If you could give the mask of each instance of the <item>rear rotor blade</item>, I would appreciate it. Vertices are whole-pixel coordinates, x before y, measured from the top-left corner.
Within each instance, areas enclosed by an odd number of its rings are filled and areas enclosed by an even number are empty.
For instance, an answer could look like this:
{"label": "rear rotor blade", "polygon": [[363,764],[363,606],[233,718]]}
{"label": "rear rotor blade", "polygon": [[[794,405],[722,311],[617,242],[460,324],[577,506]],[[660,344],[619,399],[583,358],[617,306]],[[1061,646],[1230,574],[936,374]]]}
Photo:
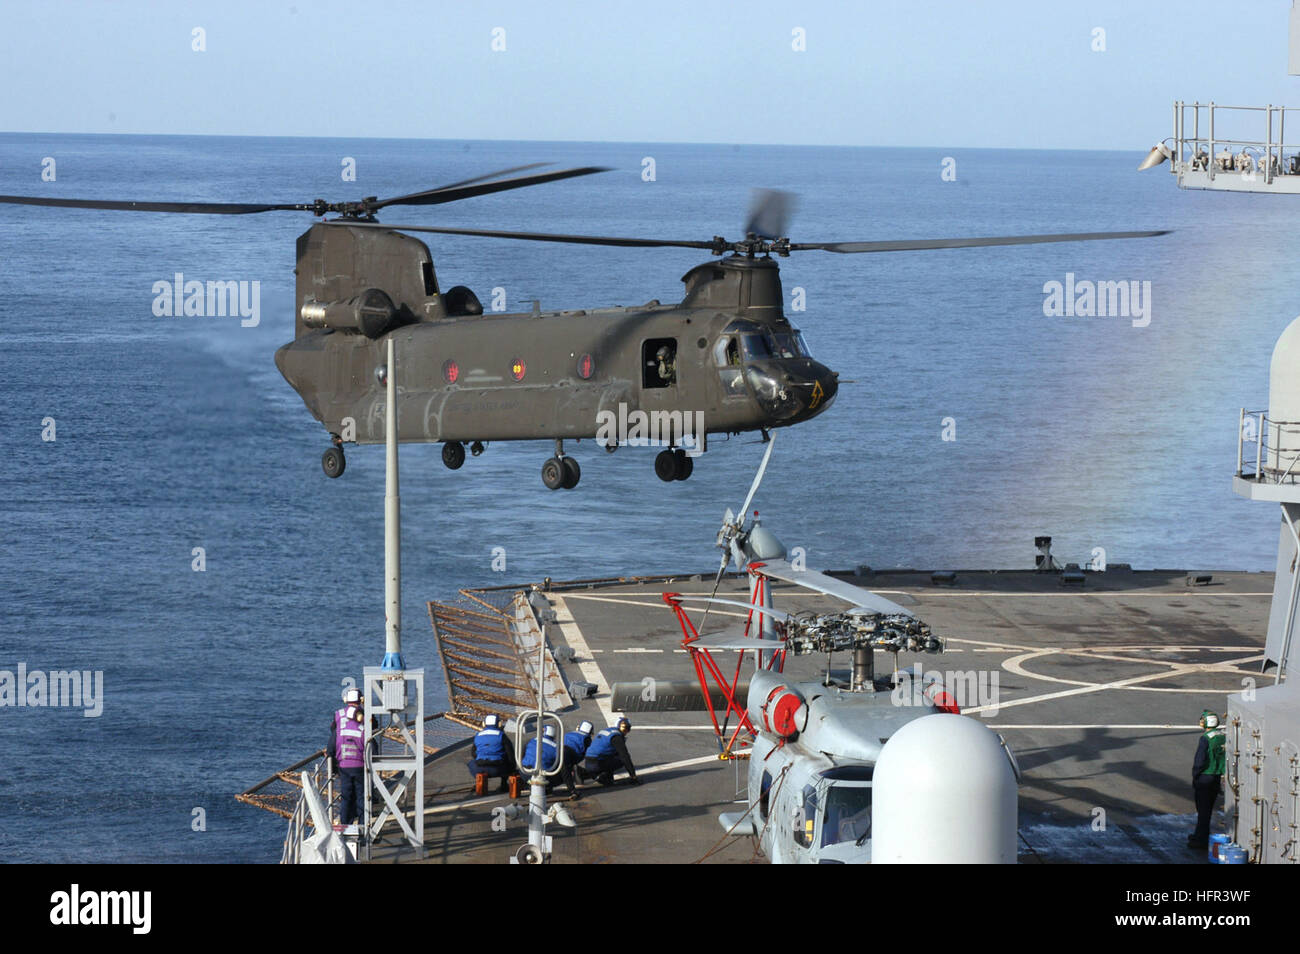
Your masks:
{"label": "rear rotor blade", "polygon": [[1167,234],[1170,230],[1070,233],[1012,236],[880,241],[820,243],[791,243],[788,250],[820,250],[839,253],[860,253],[936,249],[1033,244],[1152,237]]}
{"label": "rear rotor blade", "polygon": [[788,235],[788,226],[794,204],[794,194],[786,191],[765,189],[755,189],[744,229],[745,234],[752,234],[762,238],[775,239]]}

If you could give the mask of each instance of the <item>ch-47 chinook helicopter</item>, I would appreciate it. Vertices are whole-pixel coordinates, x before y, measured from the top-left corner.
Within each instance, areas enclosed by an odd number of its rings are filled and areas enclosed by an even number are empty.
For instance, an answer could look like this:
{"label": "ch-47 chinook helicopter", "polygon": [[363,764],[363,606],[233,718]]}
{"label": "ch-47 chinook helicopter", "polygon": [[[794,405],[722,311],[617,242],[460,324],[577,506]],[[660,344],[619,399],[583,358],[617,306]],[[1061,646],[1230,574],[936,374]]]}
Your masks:
{"label": "ch-47 chinook helicopter", "polygon": [[[1164,233],[1152,231],[862,242],[792,243],[786,236],[788,194],[761,190],[740,241],[623,238],[378,223],[376,213],[393,206],[430,206],[608,170],[584,167],[502,178],[541,165],[533,163],[403,196],[352,201],[273,204],[133,201],[0,196],[0,203],[121,211],[235,215],[302,210],[321,218],[297,239],[295,338],[275,353],[277,367],[332,438],[321,465],[330,478],[344,473],[344,444],[375,444],[384,441],[384,357],[387,339],[393,338],[402,382],[398,397],[399,442],[441,442],[443,462],[453,470],[463,466],[467,445],[476,457],[490,441],[551,440],[556,452],[542,466],[543,482],[552,489],[576,487],[582,471],[562,442],[595,438],[610,452],[621,444],[666,443],[655,459],[655,473],[664,481],[687,479],[710,434],[729,434],[791,426],[820,414],[835,400],[838,376],[811,356],[798,330],[786,319],[776,257],[803,250],[857,253],[1145,237]],[[486,315],[478,297],[465,285],[441,289],[428,246],[410,232],[623,247],[700,249],[715,257],[686,272],[684,298],[677,304]]]}
{"label": "ch-47 chinook helicopter", "polygon": [[[698,693],[675,690],[647,701],[641,683],[615,683],[613,705],[620,710],[708,711],[723,758],[748,758],[748,809],[719,815],[722,828],[732,836],[754,836],[762,853],[775,863],[863,863],[873,861],[873,840],[881,824],[914,844],[931,835],[918,855],[929,860],[1015,862],[1017,764],[1000,736],[973,719],[960,716],[958,698],[943,681],[916,669],[877,679],[874,652],[933,654],[944,650],[931,628],[899,604],[847,582],[792,564],[776,536],[746,515],[775,443],[774,434],[738,518],[728,509],[715,542],[724,552],[712,595],[702,598],[667,592],[663,598],[676,615],[699,682]],[[914,739],[893,747],[893,785],[886,809],[877,810],[877,767],[892,739],[911,723],[939,713],[952,720],[924,734],[919,753]],[[837,612],[785,613],[773,607],[771,585],[777,582],[791,583],[846,602],[850,608]],[[748,614],[745,623],[702,635],[708,613],[697,627],[683,605],[697,602],[736,607]],[[750,601],[716,598],[717,584],[729,562],[750,577]],[[806,656],[826,653],[824,678],[796,680],[783,672],[787,656]],[[929,792],[910,767],[900,774],[896,766],[909,757],[955,776]],[[832,653],[848,652],[852,669],[836,674],[831,667]],[[730,678],[715,653],[739,653]],[[752,651],[754,666],[745,691],[741,668]]]}

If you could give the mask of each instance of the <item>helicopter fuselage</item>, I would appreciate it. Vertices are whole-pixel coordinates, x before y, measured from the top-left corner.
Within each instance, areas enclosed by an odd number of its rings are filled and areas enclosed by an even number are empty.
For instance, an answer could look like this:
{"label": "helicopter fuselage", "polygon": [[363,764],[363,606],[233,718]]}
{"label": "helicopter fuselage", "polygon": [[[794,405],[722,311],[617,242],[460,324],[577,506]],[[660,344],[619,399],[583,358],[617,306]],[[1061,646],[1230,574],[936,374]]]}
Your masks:
{"label": "helicopter fuselage", "polygon": [[748,696],[751,716],[760,715],[765,702],[775,697],[774,687],[794,691],[803,701],[795,716],[798,731],[784,738],[769,729],[760,717],[749,757],[748,787],[751,817],[747,819],[763,853],[774,863],[870,863],[871,857],[873,771],[885,742],[905,724],[938,711],[927,699],[915,705],[901,705],[890,691],[851,691],[815,683],[787,683],[780,673],[761,671],[752,678]]}
{"label": "helicopter fuselage", "polygon": [[681,304],[508,314],[484,313],[474,293],[459,286],[444,294],[438,289],[428,248],[420,240],[395,232],[318,224],[299,240],[297,336],[275,354],[278,368],[337,443],[375,443],[384,441],[386,340],[394,339],[398,386],[398,440],[408,443],[598,438],[604,445],[657,443],[703,451],[705,434],[728,434],[793,425],[820,414],[835,398],[838,376],[810,356],[800,334],[783,315],[778,269],[771,259],[736,256],[699,265],[685,275],[686,294]]}

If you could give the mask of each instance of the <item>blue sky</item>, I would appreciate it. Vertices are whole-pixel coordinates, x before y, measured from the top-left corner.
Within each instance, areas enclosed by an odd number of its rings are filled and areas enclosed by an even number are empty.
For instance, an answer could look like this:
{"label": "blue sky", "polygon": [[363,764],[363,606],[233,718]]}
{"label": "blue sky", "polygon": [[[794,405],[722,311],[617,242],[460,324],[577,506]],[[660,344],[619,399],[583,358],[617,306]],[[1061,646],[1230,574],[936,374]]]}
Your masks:
{"label": "blue sky", "polygon": [[[33,4],[4,0],[0,13],[0,72],[4,86],[0,131],[669,142],[710,142],[1143,150],[1170,132],[1173,99],[1300,106],[1300,78],[1286,75],[1288,0],[1141,2],[896,2],[892,3],[656,2],[407,3],[276,0],[270,3],[55,0]],[[206,52],[191,49],[194,28],[205,32]],[[492,50],[493,29],[504,28],[505,51]],[[1092,50],[1097,27],[1105,30],[1105,51]],[[792,49],[794,30],[804,30],[806,50]]]}

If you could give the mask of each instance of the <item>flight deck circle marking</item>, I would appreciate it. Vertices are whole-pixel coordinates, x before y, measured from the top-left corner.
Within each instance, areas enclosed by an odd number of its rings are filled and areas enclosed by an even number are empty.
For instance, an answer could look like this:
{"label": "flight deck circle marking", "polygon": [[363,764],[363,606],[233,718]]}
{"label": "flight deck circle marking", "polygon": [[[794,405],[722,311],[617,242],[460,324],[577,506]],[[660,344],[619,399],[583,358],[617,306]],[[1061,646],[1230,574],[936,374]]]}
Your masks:
{"label": "flight deck circle marking", "polygon": [[[1115,685],[1110,681],[1087,681],[1040,674],[1024,669],[1023,664],[1033,659],[1056,655],[1098,658],[1093,654],[1110,651],[1111,647],[1085,647],[1077,649],[1052,648],[1032,650],[1015,655],[1002,661],[1001,668],[1014,675],[1036,680],[1083,688],[1102,690],[1123,690],[1174,693],[1213,693],[1226,691],[1221,688],[1188,688],[1135,685]],[[1160,679],[1205,672],[1233,675],[1242,674],[1235,666],[1252,660],[1227,660],[1221,663],[1176,663],[1163,660],[1117,658],[1113,661],[1168,667],[1166,672],[1153,672],[1139,678]],[[1162,650],[1198,651],[1213,649],[1220,651],[1251,651],[1243,648],[1203,647],[1158,647]]]}

